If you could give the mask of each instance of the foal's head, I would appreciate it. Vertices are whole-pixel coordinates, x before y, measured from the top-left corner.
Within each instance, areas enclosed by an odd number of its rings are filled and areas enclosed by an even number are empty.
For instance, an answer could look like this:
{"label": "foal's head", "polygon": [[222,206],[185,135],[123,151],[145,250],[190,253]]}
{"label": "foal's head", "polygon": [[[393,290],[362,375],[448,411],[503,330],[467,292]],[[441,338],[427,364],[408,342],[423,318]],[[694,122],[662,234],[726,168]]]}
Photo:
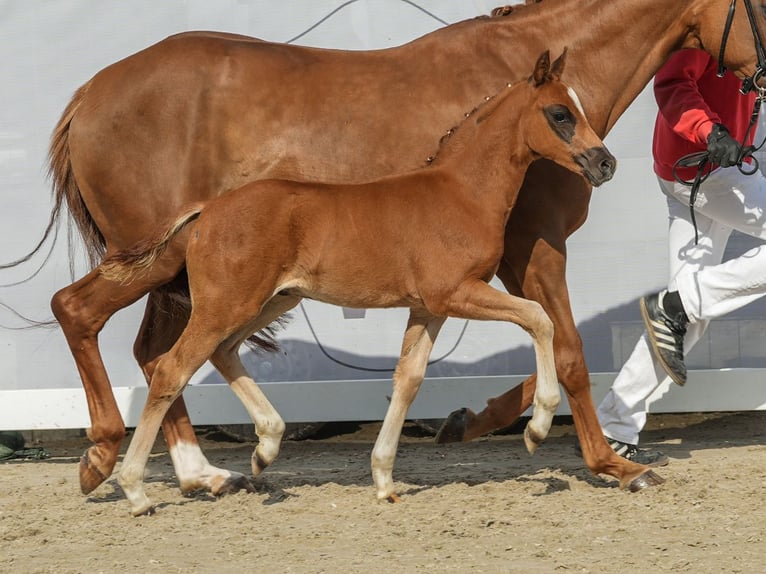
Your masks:
{"label": "foal's head", "polygon": [[560,81],[567,54],[566,50],[551,64],[548,50],[540,56],[526,87],[529,99],[526,110],[520,119],[518,127],[523,138],[534,155],[548,158],[566,168],[583,175],[591,184],[598,186],[612,178],[616,167],[616,161],[601,139],[592,129],[575,92]]}

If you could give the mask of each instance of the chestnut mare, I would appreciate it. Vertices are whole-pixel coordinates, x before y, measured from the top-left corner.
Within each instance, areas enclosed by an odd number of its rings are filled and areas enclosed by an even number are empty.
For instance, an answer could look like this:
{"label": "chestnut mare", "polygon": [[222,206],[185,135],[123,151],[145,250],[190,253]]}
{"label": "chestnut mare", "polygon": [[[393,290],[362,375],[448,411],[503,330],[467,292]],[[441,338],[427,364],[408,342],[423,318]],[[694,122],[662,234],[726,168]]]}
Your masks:
{"label": "chestnut mare", "polygon": [[[617,162],[588,124],[574,92],[560,82],[566,52],[551,65],[548,51],[541,55],[529,80],[510,87],[476,110],[449,136],[430,167],[361,184],[322,184],[270,179],[256,181],[211,201],[193,205],[157,241],[146,241],[106,259],[98,268],[109,281],[128,282],[140,272],[147,273],[172,241],[186,246],[186,262],[192,307],[189,322],[174,346],[159,360],[153,373],[146,405],[120,472],[119,481],[135,516],[154,512],[143,486],[145,467],[163,417],[192,375],[209,359],[246,406],[260,439],[252,458],[252,474],[257,475],[276,458],[285,426],[283,421],[247,373],[237,352],[244,341],[307,297],[338,305],[363,308],[409,307],[410,315],[394,377],[392,399],[373,450],[371,463],[378,499],[398,500],[392,478],[395,454],[405,417],[423,379],[432,346],[446,317],[514,322],[530,333],[534,344],[538,376],[533,415],[523,434],[527,448],[532,453],[547,435],[560,398],[553,354],[553,324],[538,303],[496,290],[488,284],[503,257],[505,226],[530,163],[541,156],[586,177],[595,186],[611,179]],[[230,488],[226,482],[213,489],[214,494]]]}
{"label": "chestnut mare", "polygon": [[[736,0],[544,0],[446,27],[399,47],[374,51],[325,50],[270,43],[225,33],[195,32],[172,36],[99,72],[75,93],[54,131],[50,153],[55,202],[48,233],[66,204],[95,260],[153,235],[157,226],[178,216],[182,207],[212,198],[255,179],[276,178],[347,183],[402,172],[422,166],[435,140],[480,99],[526,77],[529,63],[547,48],[559,53],[566,44],[578,54],[568,66],[569,83],[580,95],[593,129],[603,137],[674,49],[697,47],[719,55],[728,9]],[[508,248],[497,271],[507,291],[539,302],[554,322],[557,377],[565,388],[588,469],[616,477],[624,487],[641,488],[648,468],[622,459],[605,442],[596,416],[582,346],[572,315],[565,277],[567,237],[585,221],[592,187],[580,177],[545,160],[532,164],[505,232]],[[148,305],[133,352],[149,381],[158,356],[170,348],[187,322],[188,312],[174,305],[176,292],[185,288],[183,248],[171,246],[148,273],[128,284],[111,283],[95,270],[54,295],[51,305],[67,339],[85,388],[92,425],[88,435],[95,443],[80,459],[80,486],[88,493],[111,475],[125,431],[98,348],[98,334],[111,315],[149,293]],[[230,474],[209,464],[200,450],[181,396],[169,410],[162,427],[181,483],[210,489]],[[491,404],[480,418],[469,420],[461,439],[466,440],[514,420],[531,405],[536,381],[534,374],[519,388]],[[726,65],[741,77],[754,75],[757,63],[753,34],[745,10],[735,10],[723,57]],[[764,0],[758,0],[755,21],[763,28]]]}

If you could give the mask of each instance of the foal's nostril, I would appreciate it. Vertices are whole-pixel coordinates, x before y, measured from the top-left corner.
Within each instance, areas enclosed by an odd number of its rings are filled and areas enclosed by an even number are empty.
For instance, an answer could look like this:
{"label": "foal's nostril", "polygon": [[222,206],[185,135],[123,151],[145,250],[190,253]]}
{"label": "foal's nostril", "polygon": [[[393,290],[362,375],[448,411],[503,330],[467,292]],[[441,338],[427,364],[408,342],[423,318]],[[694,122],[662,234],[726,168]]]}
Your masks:
{"label": "foal's nostril", "polygon": [[605,175],[612,175],[616,168],[616,160],[611,154],[607,154],[602,160],[600,164],[601,173]]}

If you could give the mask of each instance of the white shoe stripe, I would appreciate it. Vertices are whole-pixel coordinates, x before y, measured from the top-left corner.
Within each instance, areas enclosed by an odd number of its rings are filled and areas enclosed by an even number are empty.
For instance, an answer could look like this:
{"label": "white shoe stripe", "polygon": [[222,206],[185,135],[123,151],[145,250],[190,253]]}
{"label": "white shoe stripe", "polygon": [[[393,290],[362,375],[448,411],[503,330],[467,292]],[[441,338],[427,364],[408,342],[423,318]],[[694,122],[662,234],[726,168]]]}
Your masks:
{"label": "white shoe stripe", "polygon": [[673,345],[669,345],[658,341],[656,345],[656,347],[665,349],[675,353],[676,351],[677,353],[675,346]]}

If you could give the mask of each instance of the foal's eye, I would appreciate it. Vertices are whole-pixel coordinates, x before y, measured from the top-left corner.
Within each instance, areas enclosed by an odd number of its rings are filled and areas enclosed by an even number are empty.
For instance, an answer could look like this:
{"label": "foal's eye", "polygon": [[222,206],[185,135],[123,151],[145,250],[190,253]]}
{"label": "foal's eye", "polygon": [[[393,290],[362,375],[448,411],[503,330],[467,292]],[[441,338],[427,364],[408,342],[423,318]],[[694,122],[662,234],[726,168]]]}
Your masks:
{"label": "foal's eye", "polygon": [[554,121],[558,123],[562,123],[566,121],[568,117],[568,114],[562,111],[557,111],[552,114]]}

